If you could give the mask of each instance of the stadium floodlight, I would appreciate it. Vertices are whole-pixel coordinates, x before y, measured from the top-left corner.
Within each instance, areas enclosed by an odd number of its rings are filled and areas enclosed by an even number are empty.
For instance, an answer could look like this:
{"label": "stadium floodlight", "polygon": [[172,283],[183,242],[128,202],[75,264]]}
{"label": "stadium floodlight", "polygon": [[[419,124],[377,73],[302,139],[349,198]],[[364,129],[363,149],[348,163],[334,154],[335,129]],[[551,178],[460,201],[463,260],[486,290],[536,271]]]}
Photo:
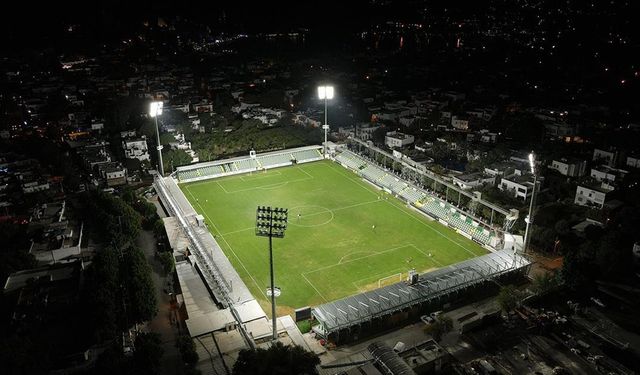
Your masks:
{"label": "stadium floodlight", "polygon": [[530,153],[529,156],[529,162],[532,174],[535,174],[535,158],[533,153]]}
{"label": "stadium floodlight", "polygon": [[267,294],[271,297],[272,313],[272,340],[275,341],[277,337],[276,311],[275,298],[280,295],[280,289],[274,286],[273,256],[272,253],[272,238],[283,238],[287,229],[288,217],[288,209],[265,206],[258,206],[256,212],[256,226],[255,228],[256,236],[269,237],[269,243],[270,277],[270,288]]}
{"label": "stadium floodlight", "polygon": [[534,178],[528,215],[525,219],[526,225],[524,241],[523,246],[523,252],[527,252],[529,246],[530,238],[530,227],[533,222],[533,210],[535,198],[537,187],[537,176],[535,166],[535,155],[530,152],[529,157],[530,168]]}
{"label": "stadium floodlight", "polygon": [[162,114],[163,106],[163,101],[152,101],[150,104],[150,108],[149,115],[155,119],[156,137],[158,155],[159,163],[159,172],[160,176],[164,176],[163,162],[162,157],[162,146],[160,142],[158,123],[158,117]]}
{"label": "stadium floodlight", "polygon": [[327,121],[327,100],[333,99],[334,95],[334,90],[333,86],[318,86],[318,95],[319,99],[324,100],[324,123],[322,127],[324,131],[324,153],[325,159],[327,154],[327,135],[329,128]]}

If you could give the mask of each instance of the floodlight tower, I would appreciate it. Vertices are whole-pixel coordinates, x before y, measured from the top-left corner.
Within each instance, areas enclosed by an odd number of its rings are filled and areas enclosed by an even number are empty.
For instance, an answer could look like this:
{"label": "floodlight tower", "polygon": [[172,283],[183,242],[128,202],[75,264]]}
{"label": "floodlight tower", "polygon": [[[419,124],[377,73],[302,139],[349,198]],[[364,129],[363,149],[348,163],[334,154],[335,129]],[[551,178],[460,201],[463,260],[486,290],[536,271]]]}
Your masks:
{"label": "floodlight tower", "polygon": [[327,100],[333,99],[334,95],[334,90],[333,86],[318,86],[318,95],[319,99],[324,100],[324,123],[322,127],[324,131],[324,156],[326,159],[327,151],[327,135],[329,128],[327,121]]}
{"label": "floodlight tower", "polygon": [[272,252],[272,237],[283,238],[287,227],[288,209],[280,208],[274,208],[267,206],[258,206],[256,213],[256,235],[270,238],[269,239],[270,282],[270,289],[266,292],[271,296],[272,314],[272,323],[273,335],[272,339],[275,343],[277,336],[276,310],[275,299],[279,294],[279,290],[274,287],[273,257]]}
{"label": "floodlight tower", "polygon": [[152,101],[150,104],[150,108],[149,115],[155,119],[155,124],[157,147],[159,163],[159,172],[160,176],[164,176],[163,162],[162,155],[162,146],[160,142],[158,123],[158,118],[162,113],[163,105],[163,101]]}
{"label": "floodlight tower", "polygon": [[530,235],[529,230],[530,230],[530,226],[533,222],[533,209],[537,187],[537,175],[535,165],[535,156],[532,152],[529,155],[529,161],[531,172],[534,177],[533,188],[530,203],[528,216],[525,219],[526,224],[525,235],[523,246],[523,252],[526,253],[528,249],[530,239]]}

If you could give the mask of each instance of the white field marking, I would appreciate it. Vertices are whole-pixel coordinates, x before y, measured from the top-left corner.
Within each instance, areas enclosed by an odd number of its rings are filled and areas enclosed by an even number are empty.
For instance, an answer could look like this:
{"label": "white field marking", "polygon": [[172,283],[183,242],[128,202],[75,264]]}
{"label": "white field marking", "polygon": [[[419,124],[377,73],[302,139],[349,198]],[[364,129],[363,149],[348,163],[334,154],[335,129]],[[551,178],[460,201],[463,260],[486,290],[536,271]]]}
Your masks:
{"label": "white field marking", "polygon": [[314,227],[318,227],[330,223],[335,217],[335,213],[331,210],[321,206],[307,205],[309,206],[299,206],[295,208],[306,207],[318,207],[323,209],[326,211],[320,211],[313,214],[309,214],[304,216],[306,218],[313,216],[319,215],[323,213],[328,213],[332,216],[328,219],[321,223],[308,225],[306,224],[299,224],[296,222],[300,219],[288,220],[289,224],[294,226],[306,228]]}
{"label": "white field marking", "polygon": [[[399,272],[395,272],[400,270],[402,272],[403,268],[399,268],[389,271],[388,271],[377,273],[371,276],[352,282],[356,288],[360,289],[361,288],[357,284],[361,283],[362,281],[369,280],[372,278],[382,274],[388,274],[392,272],[391,276],[395,275]],[[447,266],[438,261],[433,257],[430,257],[414,244],[412,243],[408,245],[406,245],[412,247],[422,254],[429,260],[437,265],[441,267]],[[347,256],[351,254],[348,254],[344,256]]]}
{"label": "white field marking", "polygon": [[304,173],[311,178],[315,178],[314,176],[309,173],[303,168],[299,166],[298,169]]}
{"label": "white field marking", "polygon": [[411,244],[408,244],[404,245],[393,248],[378,252],[372,250],[373,254],[368,255],[360,257],[345,261],[344,263],[337,263],[330,265],[321,267],[317,269],[311,271],[305,272],[305,274],[309,274],[313,273],[345,264],[366,258],[394,251],[403,248],[412,246]]}
{"label": "white field marking", "polygon": [[383,200],[418,222],[437,233],[441,236],[460,247],[466,251],[474,257],[478,256],[464,246],[458,242],[454,240],[445,234],[436,229],[419,219],[392,203],[387,200]]}
{"label": "white field marking", "polygon": [[427,254],[419,248],[413,244],[411,244],[415,249],[421,253],[428,259],[434,263],[435,263],[441,267],[445,267],[446,266],[442,263],[436,260],[434,256],[429,257],[428,254]]}
{"label": "white field marking", "polygon": [[[418,219],[403,210],[395,205],[389,202],[390,204],[409,216],[415,220],[417,220],[421,223],[450,241],[454,243],[475,257],[478,256],[459,243],[448,236]],[[373,192],[366,187],[368,186],[358,183],[360,182],[347,176],[346,177],[365,189],[371,192],[377,196],[378,194]],[[332,165],[330,167],[335,170],[337,169]],[[389,201],[386,199],[382,201]],[[353,173],[355,172],[350,172]]]}
{"label": "white field marking", "polygon": [[255,227],[248,227],[250,228],[246,228],[232,231],[224,233],[223,235],[222,233],[219,235],[223,236],[225,236],[229,235],[246,231],[255,229]]}
{"label": "white field marking", "polygon": [[325,302],[329,302],[328,301],[320,292],[314,285],[304,274],[305,273],[301,273],[302,276],[316,292]]}
{"label": "white field marking", "polygon": [[356,207],[370,204],[380,202],[379,200],[371,200],[373,201],[368,201],[357,203],[352,205],[344,206],[333,209],[327,209],[326,207],[311,205],[304,205],[295,207],[289,210],[292,211],[301,207],[313,207],[311,206],[320,207],[326,209],[326,211],[322,211],[309,214],[306,214],[303,216],[308,217],[318,215],[328,212],[334,213],[337,211],[339,211],[347,209]]}
{"label": "white field marking", "polygon": [[229,194],[229,192],[225,189],[223,185],[220,184],[218,180],[215,181],[218,186],[227,194]]}
{"label": "white field marking", "polygon": [[277,188],[288,184],[291,183],[306,181],[313,179],[313,177],[311,178],[304,178],[293,180],[291,180],[270,184],[243,189],[236,190],[232,191],[228,191],[217,181],[216,181],[220,187],[221,186],[225,193],[230,194],[241,192],[256,190],[261,190]]}
{"label": "white field marking", "polygon": [[[375,192],[374,192],[369,188],[365,185],[360,183],[360,181],[349,176],[343,173],[342,174],[342,170],[336,169],[333,165],[329,164],[329,167],[349,180],[361,187],[368,192],[374,195],[378,196],[379,195]],[[353,172],[349,170],[346,171],[355,176],[355,172]],[[344,170],[344,166],[342,169]]]}
{"label": "white field marking", "polygon": [[253,172],[259,172],[257,171],[251,171],[241,175],[239,177],[240,180],[245,182],[249,182],[253,180],[257,180],[267,178],[273,175],[281,175],[283,174],[279,171],[277,170],[270,173],[267,175],[256,173],[254,176]]}
{"label": "white field marking", "polygon": [[372,253],[377,254],[377,252],[373,251],[354,251],[356,252],[352,252],[345,255],[339,260],[338,264],[341,264],[344,259],[345,258],[349,256],[354,254],[363,253],[368,254],[374,252]]}
{"label": "white field marking", "polygon": [[[236,258],[252,280],[258,289],[263,294],[265,298],[267,298],[266,293],[262,289],[253,276],[248,270],[242,261],[233,250],[231,246],[228,242],[220,232],[214,222],[213,222],[199,203],[200,202],[196,201],[197,204],[200,208],[209,221],[213,225],[215,230],[219,233],[219,237],[221,237],[226,244],[229,249]],[[195,199],[188,186],[187,185],[187,190],[193,199]]]}
{"label": "white field marking", "polygon": [[403,268],[399,268],[393,270],[381,272],[374,274],[371,275],[365,278],[354,281],[352,283],[356,289],[361,290],[362,290],[361,285],[358,284],[360,284],[367,281],[377,277],[378,278],[373,280],[375,281],[379,280],[381,279],[380,275],[386,275],[390,273],[393,273],[388,276],[391,276],[398,275],[398,273],[402,273],[403,274],[405,272],[402,272]]}

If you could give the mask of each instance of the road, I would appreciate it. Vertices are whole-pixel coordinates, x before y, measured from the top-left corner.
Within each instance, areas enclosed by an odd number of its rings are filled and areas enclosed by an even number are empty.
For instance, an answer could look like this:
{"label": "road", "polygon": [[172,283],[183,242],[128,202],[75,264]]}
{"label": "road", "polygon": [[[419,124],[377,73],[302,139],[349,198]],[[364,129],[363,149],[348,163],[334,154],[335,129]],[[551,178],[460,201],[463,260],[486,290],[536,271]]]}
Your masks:
{"label": "road", "polygon": [[164,354],[161,361],[161,369],[160,374],[183,374],[183,364],[178,350],[175,345],[176,339],[180,332],[180,328],[177,324],[171,322],[177,322],[175,309],[172,304],[170,296],[164,291],[167,287],[167,282],[172,278],[164,275],[161,265],[155,256],[156,246],[156,240],[152,231],[141,231],[135,243],[141,248],[145,254],[146,258],[152,269],[152,278],[154,283],[158,305],[159,312],[154,319],[145,325],[144,330],[154,332],[160,335],[164,351]]}

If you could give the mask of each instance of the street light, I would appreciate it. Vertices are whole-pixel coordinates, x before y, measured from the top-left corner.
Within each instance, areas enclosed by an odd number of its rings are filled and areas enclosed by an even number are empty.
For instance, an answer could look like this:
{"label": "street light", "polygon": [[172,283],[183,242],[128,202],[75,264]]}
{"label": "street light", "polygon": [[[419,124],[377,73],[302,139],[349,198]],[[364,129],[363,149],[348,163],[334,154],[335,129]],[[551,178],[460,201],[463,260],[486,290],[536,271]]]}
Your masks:
{"label": "street light", "polygon": [[334,95],[334,90],[333,86],[318,86],[318,95],[319,99],[324,100],[324,123],[322,127],[325,136],[324,143],[324,156],[326,159],[327,151],[327,133],[329,129],[329,126],[327,122],[327,100],[333,99]]}
{"label": "street light", "polygon": [[270,288],[268,292],[271,298],[272,312],[272,317],[273,341],[277,340],[276,310],[275,299],[279,294],[280,291],[274,287],[273,255],[272,254],[272,237],[283,238],[287,227],[288,213],[288,209],[280,208],[274,208],[266,206],[258,206],[256,213],[256,229],[255,227],[256,236],[269,237],[270,282]]}
{"label": "street light", "polygon": [[160,176],[164,176],[163,164],[162,155],[162,146],[160,142],[158,123],[158,116],[162,115],[163,105],[163,101],[152,101],[150,104],[150,108],[149,115],[155,119],[156,137],[158,154],[159,162],[159,169]]}
{"label": "street light", "polygon": [[530,226],[533,222],[533,208],[535,199],[535,195],[537,187],[537,175],[535,167],[535,156],[532,152],[529,155],[529,162],[532,173],[534,177],[533,188],[530,203],[528,216],[525,219],[526,224],[525,235],[523,246],[523,252],[527,253],[526,252],[528,248],[530,240],[530,236],[529,229],[530,231]]}

